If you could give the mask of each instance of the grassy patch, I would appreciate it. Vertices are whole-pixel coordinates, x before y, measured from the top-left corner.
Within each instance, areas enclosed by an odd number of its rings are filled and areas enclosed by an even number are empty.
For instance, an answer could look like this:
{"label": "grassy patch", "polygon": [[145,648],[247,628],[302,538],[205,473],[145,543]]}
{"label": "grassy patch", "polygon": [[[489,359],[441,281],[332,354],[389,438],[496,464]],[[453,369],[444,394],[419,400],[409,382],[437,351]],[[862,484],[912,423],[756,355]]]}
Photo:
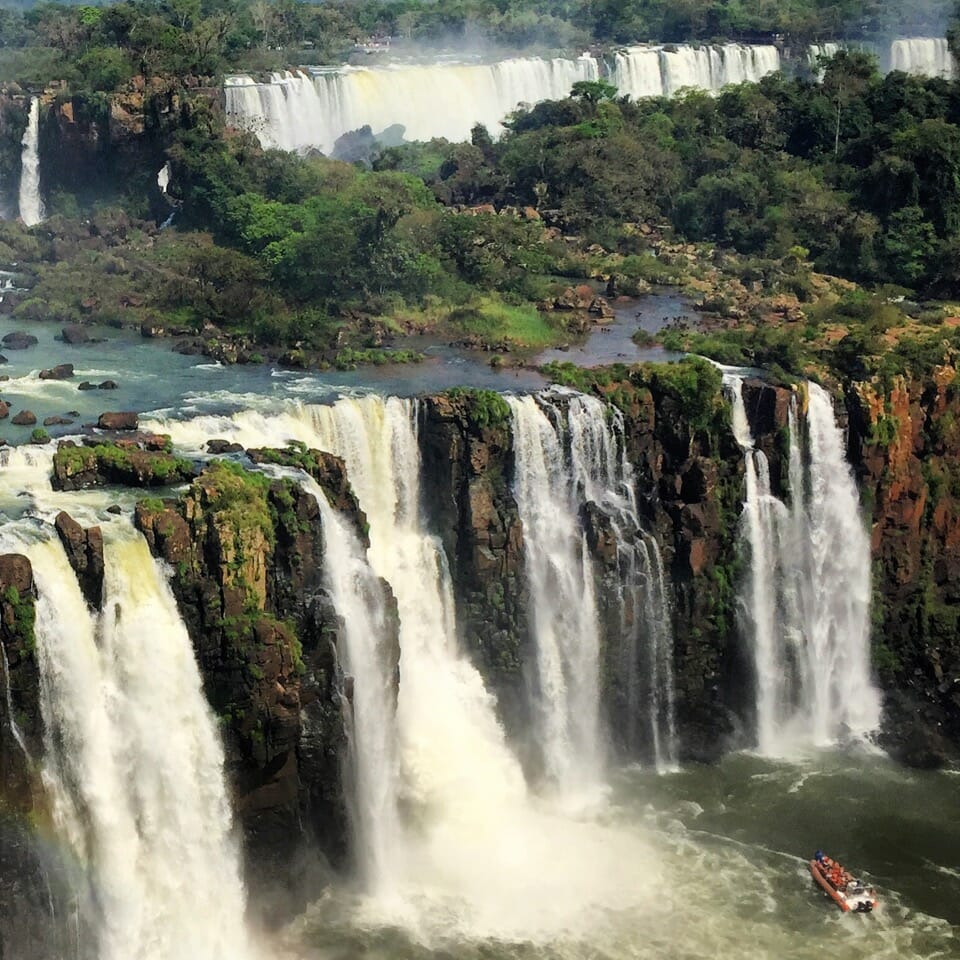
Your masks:
{"label": "grassy patch", "polygon": [[559,344],[569,339],[569,334],[563,321],[558,317],[539,311],[531,305],[511,305],[491,297],[484,297],[451,312],[448,317],[448,325],[460,335],[478,340],[484,345],[490,346],[505,345],[521,349],[540,349]]}

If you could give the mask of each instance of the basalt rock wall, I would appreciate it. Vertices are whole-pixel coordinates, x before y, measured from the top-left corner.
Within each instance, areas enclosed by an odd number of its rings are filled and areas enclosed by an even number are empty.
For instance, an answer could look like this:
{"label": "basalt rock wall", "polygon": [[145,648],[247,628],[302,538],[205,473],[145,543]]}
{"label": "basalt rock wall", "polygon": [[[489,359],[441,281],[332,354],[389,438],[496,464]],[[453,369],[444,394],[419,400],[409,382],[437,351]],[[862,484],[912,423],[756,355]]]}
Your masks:
{"label": "basalt rock wall", "polygon": [[872,517],[874,661],[884,692],[883,744],[909,763],[928,767],[960,754],[960,386],[955,368],[943,365],[922,379],[895,378],[890,384],[854,384],[846,391],[851,457],[857,473],[866,512]]}

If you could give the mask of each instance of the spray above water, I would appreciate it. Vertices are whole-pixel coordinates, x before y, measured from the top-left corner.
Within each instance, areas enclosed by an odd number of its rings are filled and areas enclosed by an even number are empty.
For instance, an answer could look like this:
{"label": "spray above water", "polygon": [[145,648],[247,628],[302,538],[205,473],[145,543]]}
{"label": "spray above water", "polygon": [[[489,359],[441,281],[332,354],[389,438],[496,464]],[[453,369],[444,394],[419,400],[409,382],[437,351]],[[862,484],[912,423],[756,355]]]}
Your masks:
{"label": "spray above water", "polygon": [[743,538],[749,549],[749,564],[742,595],[743,623],[752,645],[755,668],[758,747],[767,755],[786,755],[804,747],[828,745],[842,739],[864,739],[879,725],[880,699],[869,672],[870,545],[859,508],[859,499],[829,395],[818,384],[807,384],[806,451],[801,448],[801,425],[794,402],[790,416],[789,482],[791,497],[789,507],[772,494],[767,457],[755,448],[744,408],[742,379],[728,374],[725,379],[733,404],[734,432],[745,456],[746,489],[742,522]]}

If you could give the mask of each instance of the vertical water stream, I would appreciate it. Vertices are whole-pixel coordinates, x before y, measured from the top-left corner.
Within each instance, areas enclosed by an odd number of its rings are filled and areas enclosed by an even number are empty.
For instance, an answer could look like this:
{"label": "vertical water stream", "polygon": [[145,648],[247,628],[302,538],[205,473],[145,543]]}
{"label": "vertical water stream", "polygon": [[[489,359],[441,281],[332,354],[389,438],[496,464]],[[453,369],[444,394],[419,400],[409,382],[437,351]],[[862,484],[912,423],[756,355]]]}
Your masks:
{"label": "vertical water stream", "polygon": [[[752,646],[755,670],[757,742],[760,752],[775,756],[844,739],[864,739],[879,723],[879,696],[871,678],[869,652],[870,550],[855,484],[829,394],[816,384],[808,383],[806,418],[798,417],[795,397],[789,418],[789,506],[772,494],[768,462],[762,451],[755,449],[744,406],[741,377],[727,375],[726,379],[733,406],[734,432],[744,454],[746,485],[741,530],[750,557],[741,592],[742,624]],[[805,427],[807,438],[806,449],[801,442]]]}

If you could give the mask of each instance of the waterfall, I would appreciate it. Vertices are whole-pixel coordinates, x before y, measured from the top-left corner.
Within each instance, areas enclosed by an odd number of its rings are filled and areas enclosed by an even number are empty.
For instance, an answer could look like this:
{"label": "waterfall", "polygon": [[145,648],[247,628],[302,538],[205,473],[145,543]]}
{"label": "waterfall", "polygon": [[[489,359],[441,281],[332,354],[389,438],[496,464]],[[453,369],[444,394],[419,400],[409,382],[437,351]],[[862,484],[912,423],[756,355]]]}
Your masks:
{"label": "waterfall", "polygon": [[[511,397],[516,465],[515,492],[523,525],[527,576],[530,588],[530,614],[536,652],[536,687],[534,699],[537,739],[548,779],[556,784],[562,795],[575,796],[595,789],[601,780],[605,750],[600,721],[599,670],[600,643],[592,565],[579,519],[580,493],[563,447],[562,412],[552,407],[542,408],[533,397]],[[609,464],[596,464],[602,472]],[[580,461],[588,469],[595,464]]]}
{"label": "waterfall", "polygon": [[36,632],[45,751],[43,777],[52,799],[56,827],[83,871],[79,912],[95,937],[97,960],[167,960],[187,956],[216,960],[236,960],[249,957],[243,923],[244,901],[237,854],[231,838],[231,817],[223,775],[223,751],[204,697],[192,647],[164,576],[142,538],[127,529],[110,537],[106,550],[105,602],[102,615],[91,615],[59,540],[30,538],[16,547],[30,557],[38,589]]}
{"label": "waterfall", "polygon": [[23,734],[16,720],[10,682],[10,668],[5,645],[0,641],[0,653],[2,653],[2,663],[5,701],[7,721],[14,740],[28,764],[32,764],[32,759]]}
{"label": "waterfall", "polygon": [[952,79],[956,74],[953,56],[945,38],[912,38],[893,41],[890,50],[890,60],[889,69],[902,71],[914,75]]}
{"label": "waterfall", "polygon": [[725,376],[733,404],[734,432],[745,456],[746,490],[741,528],[749,553],[749,568],[742,589],[743,625],[751,641],[755,668],[758,748],[764,754],[779,755],[810,745],[820,746],[846,738],[863,739],[879,724],[879,696],[871,680],[869,656],[870,546],[860,513],[857,492],[829,395],[815,383],[807,384],[808,406],[805,423],[808,440],[805,456],[801,444],[802,431],[795,403],[790,415],[790,444],[788,466],[791,498],[789,507],[772,494],[766,456],[754,447],[744,407],[741,378]]}
{"label": "waterfall", "polygon": [[22,162],[19,198],[20,217],[25,225],[34,226],[44,219],[44,207],[40,193],[39,144],[39,99],[33,96],[30,103],[27,127],[22,140]]}
{"label": "waterfall", "polygon": [[337,614],[342,618],[345,643],[339,653],[342,669],[354,682],[348,717],[353,787],[351,805],[357,863],[368,889],[388,888],[395,875],[395,858],[399,848],[400,826],[398,809],[399,763],[395,739],[395,680],[388,654],[383,648],[387,627],[387,610],[383,587],[368,563],[363,547],[343,517],[329,505],[323,490],[309,477],[301,480],[315,498],[320,509],[323,535],[326,579]]}
{"label": "waterfall", "polygon": [[[419,940],[448,944],[451,931],[474,939],[526,939],[590,924],[604,911],[630,908],[652,896],[659,871],[644,843],[634,834],[621,834],[615,844],[605,843],[602,828],[569,815],[549,798],[530,795],[520,764],[497,721],[496,704],[459,644],[450,573],[440,540],[426,529],[420,507],[420,460],[417,401],[369,396],[340,400],[331,406],[291,405],[268,414],[248,410],[229,417],[198,417],[188,421],[164,420],[146,426],[167,432],[180,449],[201,450],[210,437],[228,438],[246,446],[281,446],[291,439],[343,457],[354,492],[369,524],[369,563],[376,575],[390,582],[400,617],[400,679],[395,728],[399,765],[400,836],[382,883],[371,885],[359,922],[413,927]],[[383,681],[382,666],[358,657],[348,661],[353,672],[355,709],[362,689],[376,690]],[[341,616],[348,617],[351,600],[334,600]],[[631,866],[646,864],[639,880]],[[330,569],[331,593],[338,570]],[[357,796],[356,806],[374,799]],[[358,722],[356,737],[366,736]]]}
{"label": "waterfall", "polygon": [[[535,698],[538,742],[548,777],[568,796],[596,787],[602,776],[605,740],[600,719],[600,636],[593,567],[580,522],[581,508],[587,503],[596,504],[611,523],[617,542],[617,569],[623,668],[628,690],[628,739],[634,747],[638,727],[648,727],[658,769],[675,763],[673,704],[672,638],[660,552],[654,540],[641,533],[634,492],[634,476],[625,455],[621,415],[593,397],[554,392],[534,397],[511,397],[516,465],[515,492],[523,525],[537,668]],[[642,671],[647,677],[646,698],[642,695],[637,678]]]}
{"label": "waterfall", "polygon": [[248,77],[229,77],[225,83],[226,112],[230,121],[255,133],[264,146],[290,150],[318,149],[329,154],[340,136],[368,124],[376,134],[398,124],[405,128],[404,137],[410,141],[426,141],[439,136],[455,142],[468,140],[473,126],[481,122],[495,135],[503,131],[502,120],[522,103],[531,104],[548,99],[568,98],[575,82],[599,78],[599,62],[587,55],[574,59],[515,58],[491,64],[403,64],[366,68],[349,67],[273,74],[269,83],[256,83]]}
{"label": "waterfall", "polygon": [[160,169],[157,174],[156,181],[159,189],[162,194],[167,195],[171,179],[172,173],[170,162],[168,161]]}
{"label": "waterfall", "polygon": [[452,586],[445,556],[439,540],[422,529],[419,504],[420,459],[414,402],[395,399],[342,400],[333,406],[311,408],[315,436],[313,444],[344,458],[354,491],[370,525],[370,563],[391,585],[400,611],[401,681],[397,712],[402,755],[402,788],[406,801],[434,811],[439,821],[485,822],[487,814],[473,806],[516,803],[526,792],[520,767],[508,749],[491,699],[480,676],[458,649]]}
{"label": "waterfall", "polygon": [[667,47],[643,45],[629,48],[615,55],[611,80],[621,94],[629,95],[636,99],[651,96],[671,96],[684,87],[717,92],[725,85],[752,82],[780,69],[780,56],[776,46],[737,44],[694,46],[683,45]]}

